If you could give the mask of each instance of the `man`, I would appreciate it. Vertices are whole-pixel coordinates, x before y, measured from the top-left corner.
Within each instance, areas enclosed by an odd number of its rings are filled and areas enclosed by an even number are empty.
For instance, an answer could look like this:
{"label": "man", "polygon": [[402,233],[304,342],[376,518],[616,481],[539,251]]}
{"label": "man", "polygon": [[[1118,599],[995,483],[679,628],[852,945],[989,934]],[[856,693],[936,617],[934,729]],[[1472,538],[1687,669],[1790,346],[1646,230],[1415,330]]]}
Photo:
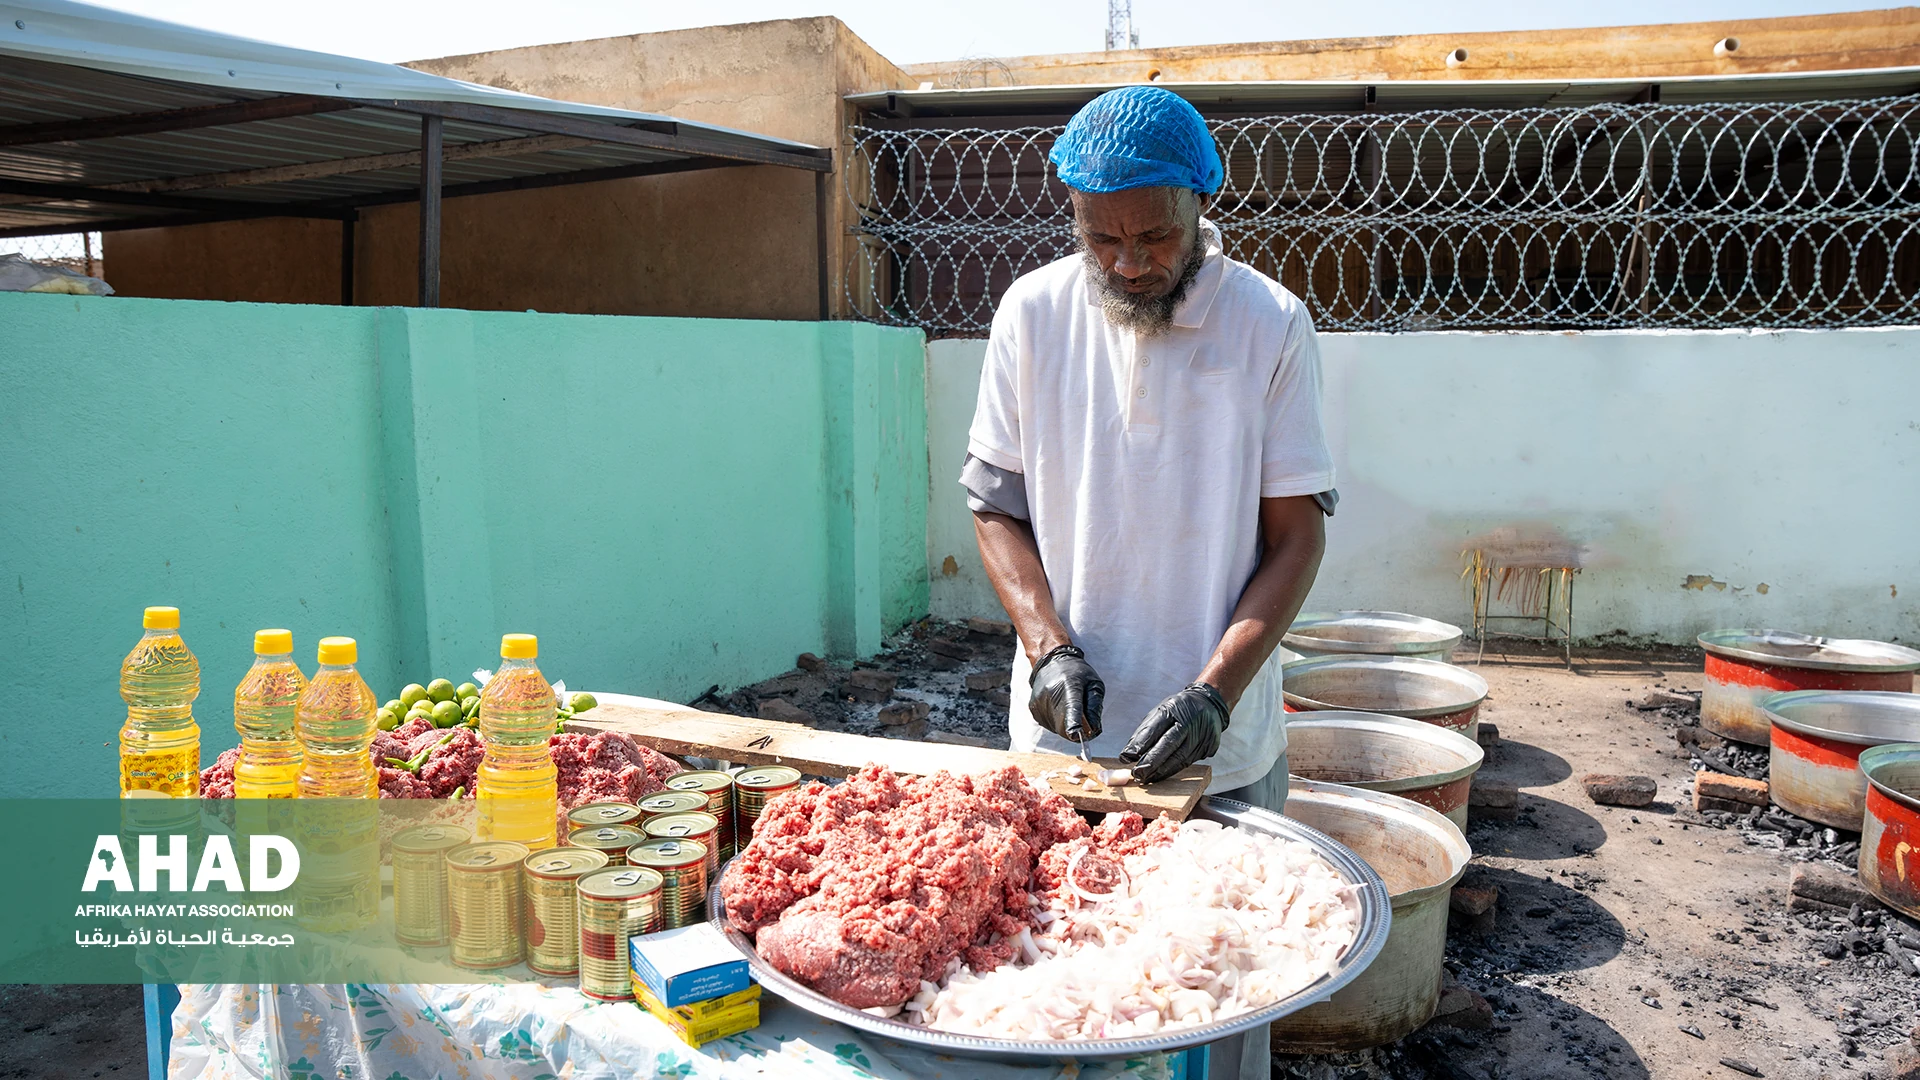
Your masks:
{"label": "man", "polygon": [[1279,811],[1286,799],[1285,734],[1277,647],[1315,578],[1336,493],[1320,415],[1320,374],[1315,334],[1303,305],[1277,282],[1224,255],[1219,231],[1202,217],[1222,179],[1221,159],[1201,117],[1185,100],[1157,87],[1135,86],[1102,94],[1073,117],[1050,158],[1070,190],[1079,252],[1016,280],[996,311],[963,473],[985,569],[1020,636],[1011,715],[1012,748],[1119,756],[1143,783],[1170,777],[1196,761],[1212,766],[1212,792]]}

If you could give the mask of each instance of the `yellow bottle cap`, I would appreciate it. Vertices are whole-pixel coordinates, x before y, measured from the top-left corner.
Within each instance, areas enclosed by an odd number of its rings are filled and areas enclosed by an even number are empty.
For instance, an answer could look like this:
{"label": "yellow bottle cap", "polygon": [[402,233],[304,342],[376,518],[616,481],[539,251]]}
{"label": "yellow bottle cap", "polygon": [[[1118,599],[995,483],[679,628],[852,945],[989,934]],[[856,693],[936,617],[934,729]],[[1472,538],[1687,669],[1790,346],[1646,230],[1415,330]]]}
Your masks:
{"label": "yellow bottle cap", "polygon": [[154,606],[145,608],[143,618],[143,629],[176,629],[179,625],[179,610],[175,607]]}
{"label": "yellow bottle cap", "polygon": [[263,629],[256,632],[254,640],[254,652],[259,655],[278,655],[292,653],[293,641],[291,631],[286,629]]}
{"label": "yellow bottle cap", "polygon": [[505,634],[502,639],[500,656],[506,659],[530,659],[536,657],[538,651],[537,636],[528,634]]}
{"label": "yellow bottle cap", "polygon": [[318,663],[325,665],[339,665],[352,664],[357,661],[357,644],[354,638],[343,637],[328,637],[320,639],[318,646]]}

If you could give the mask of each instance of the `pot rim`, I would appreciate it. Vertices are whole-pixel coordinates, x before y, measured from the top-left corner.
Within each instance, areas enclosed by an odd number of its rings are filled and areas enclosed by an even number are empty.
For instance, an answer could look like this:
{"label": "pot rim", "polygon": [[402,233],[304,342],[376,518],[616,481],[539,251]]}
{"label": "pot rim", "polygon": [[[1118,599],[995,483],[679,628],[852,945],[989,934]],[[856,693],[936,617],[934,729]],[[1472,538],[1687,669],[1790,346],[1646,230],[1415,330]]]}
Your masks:
{"label": "pot rim", "polygon": [[[1920,670],[1920,652],[1900,645],[1868,639],[1831,638],[1773,629],[1720,629],[1698,635],[1697,642],[1706,652],[1719,657],[1779,667],[1857,673],[1894,673]],[[1808,649],[1834,652],[1852,659],[1797,656],[1784,652],[1767,651],[1767,645],[1777,649]]]}
{"label": "pot rim", "polygon": [[1288,714],[1286,722],[1290,741],[1294,727],[1373,731],[1404,736],[1468,759],[1466,764],[1447,771],[1416,776],[1364,781],[1307,781],[1318,783],[1334,783],[1388,793],[1442,786],[1473,775],[1484,764],[1485,752],[1479,744],[1456,731],[1407,717],[1383,713],[1370,713],[1351,710],[1317,710]]}
{"label": "pot rim", "polygon": [[[1465,636],[1460,627],[1437,620],[1401,612],[1350,609],[1331,612],[1309,612],[1298,615],[1283,638],[1283,643],[1297,649],[1308,649],[1321,654],[1345,653],[1367,655],[1422,655],[1437,652],[1450,652]],[[1395,627],[1405,632],[1425,636],[1403,641],[1360,642],[1316,636],[1313,632],[1316,628],[1344,623],[1364,623]]]}
{"label": "pot rim", "polygon": [[1463,876],[1474,854],[1462,830],[1444,815],[1428,807],[1398,795],[1342,784],[1301,779],[1289,781],[1289,802],[1302,794],[1309,798],[1350,799],[1367,804],[1380,814],[1400,815],[1440,844],[1451,858],[1453,868],[1444,881],[1395,894],[1388,890],[1390,906],[1396,910],[1409,907],[1450,890]]}
{"label": "pot rim", "polygon": [[[1895,691],[1857,691],[1801,690],[1774,693],[1761,700],[1760,707],[1772,724],[1795,734],[1865,747],[1920,741],[1920,695]],[[1821,727],[1794,718],[1781,710],[1805,704],[1853,704],[1887,706],[1911,713],[1913,728],[1909,735],[1881,737]]]}
{"label": "pot rim", "polygon": [[1489,691],[1487,683],[1477,674],[1447,662],[1418,658],[1363,654],[1330,654],[1310,657],[1286,663],[1283,668],[1283,698],[1313,711],[1363,711],[1320,700],[1286,689],[1286,685],[1296,673],[1309,675],[1322,668],[1351,667],[1402,672],[1440,680],[1453,685],[1472,695],[1470,699],[1447,705],[1413,709],[1404,708],[1383,714],[1412,719],[1443,716],[1461,712],[1476,707],[1484,701]]}
{"label": "pot rim", "polygon": [[1920,814],[1920,795],[1895,790],[1878,778],[1875,773],[1879,768],[1893,761],[1920,760],[1920,742],[1904,743],[1884,743],[1865,750],[1860,756],[1858,767],[1871,787],[1913,813]]}

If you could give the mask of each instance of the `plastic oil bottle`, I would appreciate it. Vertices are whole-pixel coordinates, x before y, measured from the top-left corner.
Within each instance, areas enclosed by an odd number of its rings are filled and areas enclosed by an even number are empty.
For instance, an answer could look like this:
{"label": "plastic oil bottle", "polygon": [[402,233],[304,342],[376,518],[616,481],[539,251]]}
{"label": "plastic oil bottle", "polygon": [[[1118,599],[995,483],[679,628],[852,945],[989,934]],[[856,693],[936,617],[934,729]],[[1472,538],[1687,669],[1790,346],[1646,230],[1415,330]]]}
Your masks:
{"label": "plastic oil bottle", "polygon": [[512,841],[537,849],[555,845],[557,805],[556,771],[548,743],[556,728],[557,704],[554,691],[537,666],[537,638],[531,634],[506,634],[501,641],[502,664],[480,692],[479,729],[485,750],[477,775],[478,829],[479,839]]}
{"label": "plastic oil bottle", "polygon": [[295,712],[295,734],[302,759],[297,781],[297,796],[303,798],[376,798],[379,780],[369,750],[376,731],[377,701],[356,669],[357,645],[353,638],[331,637],[319,641],[317,672],[298,697]]}
{"label": "plastic oil bottle", "polygon": [[296,700],[294,730],[302,757],[295,787],[300,800],[329,799],[300,813],[293,827],[303,862],[291,896],[299,926],[321,932],[348,932],[371,925],[379,915],[378,776],[369,751],[376,729],[377,702],[356,669],[357,645],[352,638],[330,637],[319,641],[317,672]]}
{"label": "plastic oil bottle", "polygon": [[240,755],[235,767],[235,796],[239,798],[295,798],[303,755],[295,735],[296,708],[307,681],[292,657],[293,639],[289,629],[265,629],[254,634],[254,663],[234,692],[235,727],[240,737]]}
{"label": "plastic oil bottle", "polygon": [[179,634],[179,609],[172,607],[147,607],[143,617],[144,635],[121,665],[120,692],[128,707],[127,718],[120,735],[120,790],[123,798],[198,798],[200,732],[190,709],[199,692],[199,665]]}

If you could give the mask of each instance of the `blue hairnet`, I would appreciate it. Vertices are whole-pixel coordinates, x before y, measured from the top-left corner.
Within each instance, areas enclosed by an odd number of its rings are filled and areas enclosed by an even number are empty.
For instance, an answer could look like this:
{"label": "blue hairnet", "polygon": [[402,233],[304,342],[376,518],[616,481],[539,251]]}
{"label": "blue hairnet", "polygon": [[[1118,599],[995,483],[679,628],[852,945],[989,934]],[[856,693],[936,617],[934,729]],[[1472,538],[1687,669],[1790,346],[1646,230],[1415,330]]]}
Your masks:
{"label": "blue hairnet", "polygon": [[1220,189],[1223,172],[1215,142],[1198,111],[1184,99],[1164,89],[1151,86],[1131,86],[1103,93],[1076,113],[1049,155],[1061,180],[1075,190],[1100,193],[1150,186],[1183,187],[1208,195]]}

